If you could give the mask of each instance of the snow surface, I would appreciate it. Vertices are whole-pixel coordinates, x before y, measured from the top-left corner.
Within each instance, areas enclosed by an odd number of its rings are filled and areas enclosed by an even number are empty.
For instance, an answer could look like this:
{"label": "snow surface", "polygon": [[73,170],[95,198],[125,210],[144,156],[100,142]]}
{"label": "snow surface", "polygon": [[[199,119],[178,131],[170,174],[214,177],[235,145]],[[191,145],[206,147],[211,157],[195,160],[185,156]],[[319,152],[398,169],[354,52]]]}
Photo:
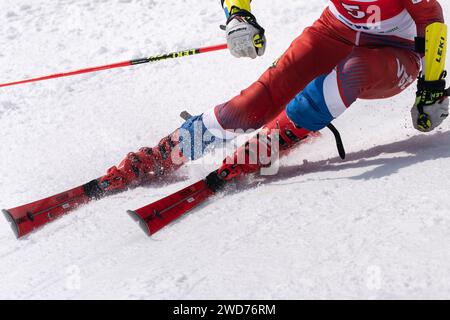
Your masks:
{"label": "snow surface", "polygon": [[[339,162],[332,137],[326,131],[322,139],[298,149],[285,160],[278,176],[261,179],[259,185],[238,185],[240,191],[221,196],[151,238],[147,238],[125,212],[158,199],[204,176],[215,166],[194,164],[181,172],[179,181],[171,185],[141,188],[87,205],[21,241],[15,240],[6,222],[0,220],[0,298],[39,299],[55,298],[186,299],[433,298],[450,298],[450,121],[433,134],[421,135],[411,128],[409,110],[414,98],[414,87],[394,99],[379,101],[361,101],[336,122],[345,140],[349,156],[347,162]],[[235,59],[225,52],[137,67],[2,89],[0,93],[0,208],[10,208],[81,184],[104,173],[107,168],[119,162],[127,152],[152,145],[180,124],[179,113],[183,110],[198,113],[233,96],[254,81],[306,26],[319,16],[327,1],[283,0],[273,8],[270,0],[258,0],[254,5],[255,13],[268,31],[269,46],[265,57],[254,61]],[[217,27],[224,19],[217,0],[199,1],[127,0],[1,0],[0,5],[0,71],[2,82],[119,61],[180,49],[223,43],[223,32]],[[441,1],[447,15],[450,9],[449,1]]]}

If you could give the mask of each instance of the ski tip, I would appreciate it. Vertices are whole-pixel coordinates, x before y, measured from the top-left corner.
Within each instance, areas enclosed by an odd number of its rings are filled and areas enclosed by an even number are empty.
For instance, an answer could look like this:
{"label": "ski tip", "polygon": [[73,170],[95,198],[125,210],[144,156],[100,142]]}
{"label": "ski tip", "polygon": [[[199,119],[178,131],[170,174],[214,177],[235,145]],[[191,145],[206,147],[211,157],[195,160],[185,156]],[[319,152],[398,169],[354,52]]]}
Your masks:
{"label": "ski tip", "polygon": [[4,215],[6,219],[10,224],[13,231],[17,239],[19,239],[19,230],[17,225],[10,212],[6,210],[2,210],[2,212]]}
{"label": "ski tip", "polygon": [[151,233],[147,224],[137,213],[136,211],[128,210],[127,212],[130,217],[139,224],[140,228],[150,237],[151,235]]}

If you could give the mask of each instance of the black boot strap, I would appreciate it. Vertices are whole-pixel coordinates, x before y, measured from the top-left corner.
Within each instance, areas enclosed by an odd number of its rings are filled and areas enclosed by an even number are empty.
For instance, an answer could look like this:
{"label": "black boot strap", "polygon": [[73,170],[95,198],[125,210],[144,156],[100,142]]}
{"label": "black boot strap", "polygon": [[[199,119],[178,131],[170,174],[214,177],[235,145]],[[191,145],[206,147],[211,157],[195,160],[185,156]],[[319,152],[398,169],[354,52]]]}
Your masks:
{"label": "black boot strap", "polygon": [[341,136],[339,132],[334,125],[330,123],[327,127],[328,127],[333,134],[335,138],[338,151],[340,156],[342,160],[345,160],[346,158],[346,153],[345,149]]}

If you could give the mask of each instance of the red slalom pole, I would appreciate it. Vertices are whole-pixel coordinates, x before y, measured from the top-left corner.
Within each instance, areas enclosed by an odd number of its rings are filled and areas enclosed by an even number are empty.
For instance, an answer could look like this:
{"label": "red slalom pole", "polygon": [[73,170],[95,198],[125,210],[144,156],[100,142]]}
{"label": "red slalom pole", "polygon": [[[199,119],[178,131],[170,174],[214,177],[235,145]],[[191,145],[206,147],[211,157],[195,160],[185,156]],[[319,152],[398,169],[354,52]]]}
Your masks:
{"label": "red slalom pole", "polygon": [[55,74],[41,77],[18,81],[8,83],[0,84],[0,88],[5,87],[29,83],[42,81],[59,78],[83,74],[97,72],[99,71],[132,66],[140,64],[151,63],[166,60],[179,58],[196,55],[204,53],[222,50],[227,49],[227,44],[222,44],[220,45],[212,46],[193,49],[189,49],[170,53],[153,56],[146,58],[136,59],[112,64],[95,67],[88,68],[62,73]]}

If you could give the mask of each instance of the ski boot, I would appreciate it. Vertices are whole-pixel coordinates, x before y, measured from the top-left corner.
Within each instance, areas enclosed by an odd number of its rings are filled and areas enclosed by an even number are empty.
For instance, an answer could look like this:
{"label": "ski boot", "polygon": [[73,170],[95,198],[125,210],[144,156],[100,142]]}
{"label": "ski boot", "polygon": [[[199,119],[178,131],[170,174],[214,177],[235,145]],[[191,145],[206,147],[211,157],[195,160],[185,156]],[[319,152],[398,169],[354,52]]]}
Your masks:
{"label": "ski boot", "polygon": [[223,165],[215,172],[208,177],[207,180],[209,187],[216,191],[223,187],[226,182],[246,175],[255,173],[264,168],[270,167],[273,163],[273,160],[277,160],[279,157],[284,156],[302,141],[306,139],[310,136],[320,136],[319,132],[312,132],[306,129],[296,127],[294,123],[289,120],[285,112],[267,125],[254,137],[242,146],[236,150],[232,157],[228,157],[223,161]]}
{"label": "ski boot", "polygon": [[153,148],[141,148],[138,152],[130,153],[127,156],[119,165],[111,168],[107,171],[106,175],[97,180],[100,195],[104,195],[112,193],[116,193],[131,188],[151,183],[159,180],[163,177],[175,171],[188,161],[182,154],[179,147],[178,134],[178,129],[174,133],[164,138]]}

